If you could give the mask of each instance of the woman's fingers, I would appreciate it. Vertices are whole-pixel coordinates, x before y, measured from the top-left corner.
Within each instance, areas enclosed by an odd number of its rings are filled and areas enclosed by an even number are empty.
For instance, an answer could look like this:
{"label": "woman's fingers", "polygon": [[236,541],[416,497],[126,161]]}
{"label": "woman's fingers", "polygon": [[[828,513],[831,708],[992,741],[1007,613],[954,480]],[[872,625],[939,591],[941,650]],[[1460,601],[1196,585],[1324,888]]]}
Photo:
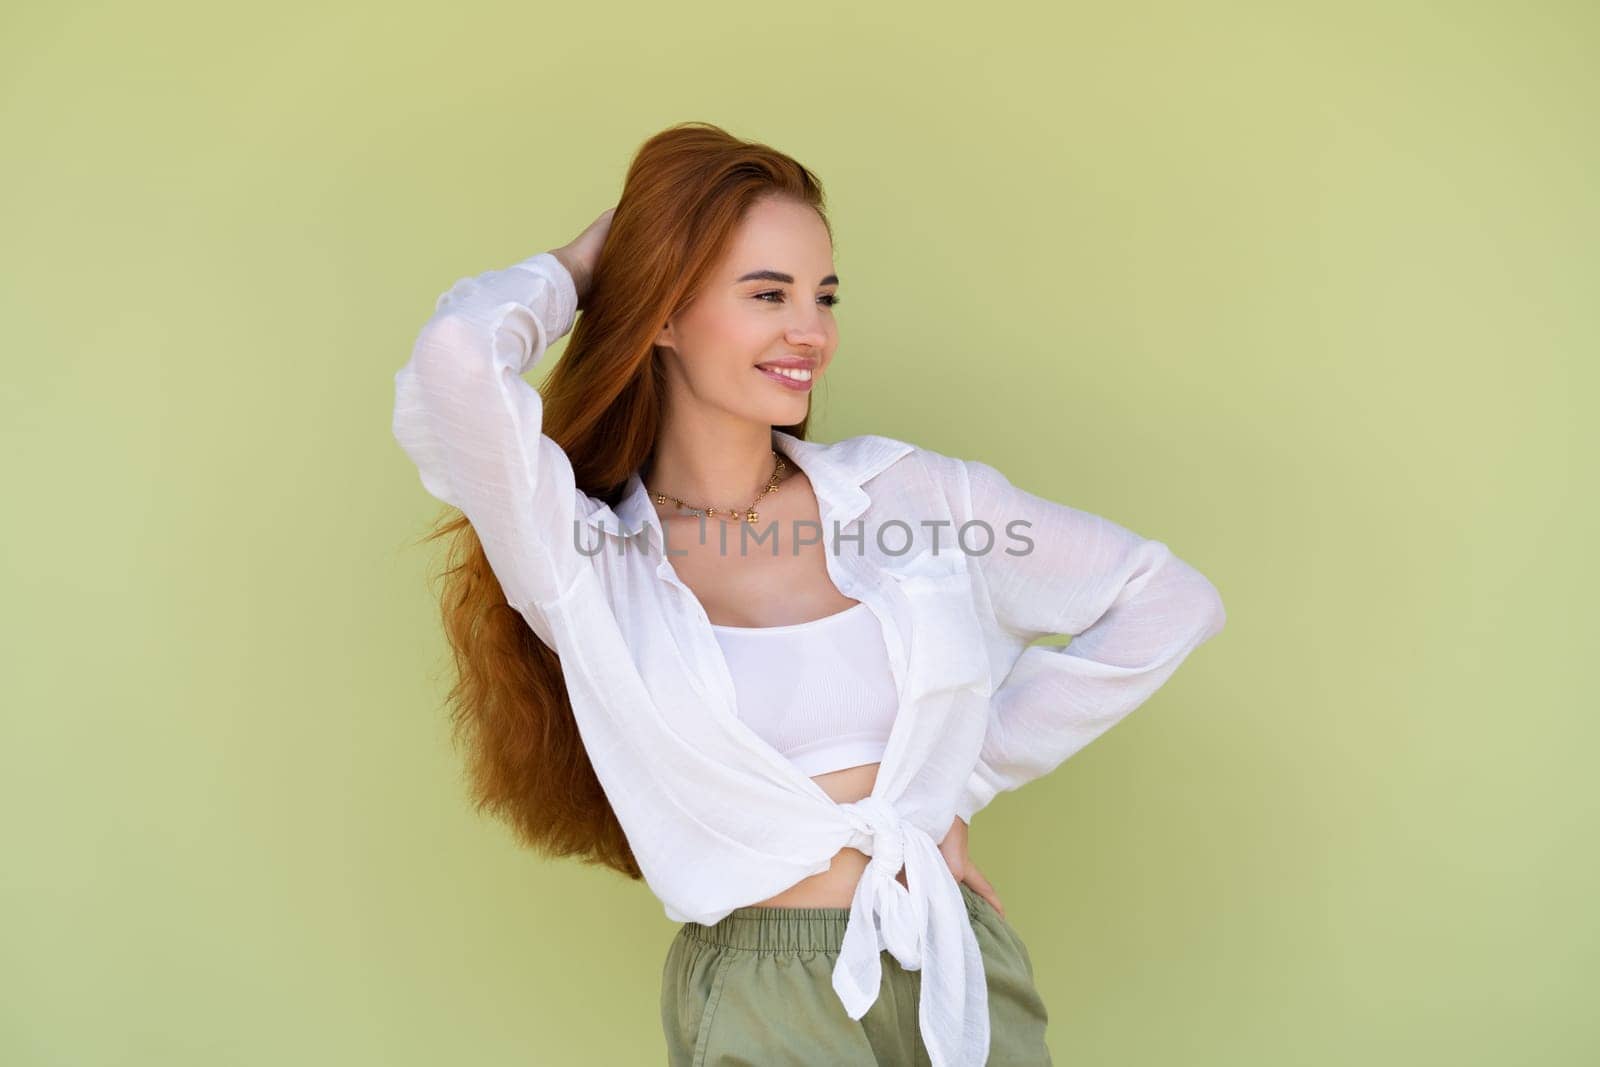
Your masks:
{"label": "woman's fingers", "polygon": [[969,861],[967,865],[965,881],[971,888],[990,903],[1003,920],[1005,917],[1005,911],[997,894],[992,886],[977,867]]}
{"label": "woman's fingers", "polygon": [[551,250],[573,278],[579,297],[579,308],[585,307],[588,290],[615,211],[615,206],[604,211],[578,236],[558,249]]}

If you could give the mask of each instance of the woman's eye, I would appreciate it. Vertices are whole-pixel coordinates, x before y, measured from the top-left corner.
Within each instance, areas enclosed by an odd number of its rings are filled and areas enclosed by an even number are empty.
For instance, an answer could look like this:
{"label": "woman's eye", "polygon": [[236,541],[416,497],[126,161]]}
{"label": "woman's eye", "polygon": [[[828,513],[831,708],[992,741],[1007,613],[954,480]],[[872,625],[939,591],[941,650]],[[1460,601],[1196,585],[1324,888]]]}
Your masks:
{"label": "woman's eye", "polygon": [[[833,307],[840,303],[840,298],[835,294],[825,294],[818,299],[826,306]],[[780,299],[773,302],[780,302],[784,295],[783,291],[769,291],[756,294],[756,298],[764,300],[768,297],[776,297]]]}

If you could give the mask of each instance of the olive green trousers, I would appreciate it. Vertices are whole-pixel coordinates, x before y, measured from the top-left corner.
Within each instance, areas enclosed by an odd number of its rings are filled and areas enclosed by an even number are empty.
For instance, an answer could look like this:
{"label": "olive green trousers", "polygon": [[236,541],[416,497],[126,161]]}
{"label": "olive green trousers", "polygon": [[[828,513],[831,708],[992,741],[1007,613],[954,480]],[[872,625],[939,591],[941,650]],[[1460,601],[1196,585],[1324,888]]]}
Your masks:
{"label": "olive green trousers", "polygon": [[[925,1067],[931,1063],[918,1028],[921,971],[907,971],[885,950],[880,996],[859,1021],[850,1019],[832,987],[832,971],[839,954],[849,914],[848,907],[782,908],[752,906],[739,908],[714,925],[683,923],[670,945],[662,973],[661,1014],[670,1067],[849,1067],[886,1064],[898,1067]],[[1029,952],[1015,930],[975,890],[960,884],[984,963],[991,1025],[990,1065],[1038,1067],[1052,1063],[1045,1041],[1047,1011],[1036,989]]]}

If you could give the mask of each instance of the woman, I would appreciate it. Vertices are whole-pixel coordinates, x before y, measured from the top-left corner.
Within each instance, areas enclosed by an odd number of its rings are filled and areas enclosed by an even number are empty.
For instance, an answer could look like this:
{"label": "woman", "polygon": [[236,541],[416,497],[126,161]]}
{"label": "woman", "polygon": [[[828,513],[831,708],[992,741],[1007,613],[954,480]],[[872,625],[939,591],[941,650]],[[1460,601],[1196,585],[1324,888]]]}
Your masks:
{"label": "woman", "polygon": [[[672,1064],[1047,1063],[1045,1016],[1026,949],[967,850],[967,824],[993,796],[1045,774],[1145,700],[1225,619],[1216,588],[1159,542],[1015,487],[994,468],[872,433],[825,445],[805,439],[812,391],[826,377],[840,340],[834,310],[840,286],[819,182],[792,158],[703,123],[684,123],[647,140],[630,167],[621,200],[571,242],[502,270],[463,279],[442,296],[397,378],[393,430],[431,494],[458,510],[434,535],[455,534],[443,616],[459,669],[451,713],[469,750],[476,799],[548,855],[575,855],[645,880],[680,927],[663,967],[662,1020]],[[570,329],[565,355],[538,392],[521,377]],[[1068,647],[1030,644],[1047,634],[1074,635]]]}

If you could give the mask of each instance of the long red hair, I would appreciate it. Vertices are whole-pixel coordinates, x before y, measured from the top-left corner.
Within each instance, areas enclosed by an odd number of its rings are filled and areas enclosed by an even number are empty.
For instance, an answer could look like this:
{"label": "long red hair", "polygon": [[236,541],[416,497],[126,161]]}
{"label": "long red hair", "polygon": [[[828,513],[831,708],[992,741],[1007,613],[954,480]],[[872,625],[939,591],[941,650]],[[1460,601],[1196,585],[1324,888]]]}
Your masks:
{"label": "long red hair", "polygon": [[[664,418],[665,379],[653,343],[660,326],[692,301],[752,204],[770,197],[786,198],[814,207],[828,229],[822,184],[807,168],[772,147],[740,139],[710,123],[688,122],[669,127],[645,141],[631,163],[584,304],[563,354],[540,388],[544,409],[542,432],[559,444],[573,465],[577,487],[615,507],[632,472],[645,468]],[[453,740],[465,757],[475,810],[506,820],[522,843],[550,857],[572,856],[641,879],[640,868],[584,749],[557,657],[509,604],[466,515],[448,507],[424,541],[450,537],[445,568],[439,573],[443,627],[452,650],[456,678],[447,696]],[[778,428],[804,439],[808,420]]]}

